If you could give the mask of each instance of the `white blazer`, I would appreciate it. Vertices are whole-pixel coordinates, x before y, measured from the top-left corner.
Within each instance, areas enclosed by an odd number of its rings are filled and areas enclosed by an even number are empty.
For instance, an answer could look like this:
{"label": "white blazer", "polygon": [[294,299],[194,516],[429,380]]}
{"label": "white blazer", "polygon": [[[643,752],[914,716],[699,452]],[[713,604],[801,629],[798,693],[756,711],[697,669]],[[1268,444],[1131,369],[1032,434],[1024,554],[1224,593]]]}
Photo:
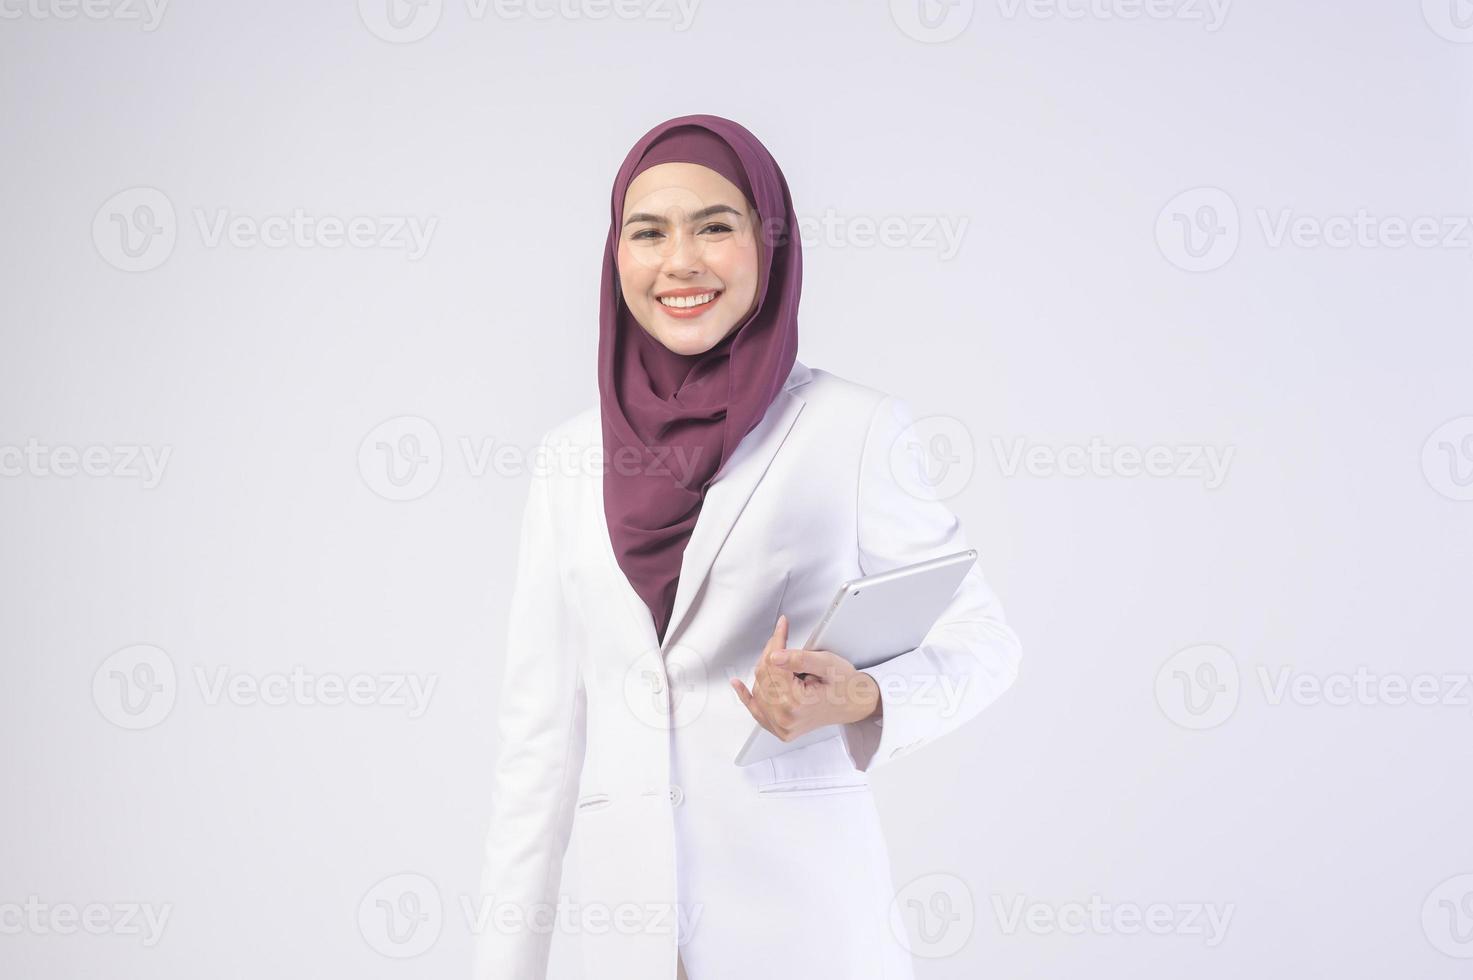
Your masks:
{"label": "white blazer", "polygon": [[[910,957],[890,929],[893,882],[868,773],[957,728],[1004,692],[1016,678],[1021,648],[977,565],[921,646],[869,671],[880,685],[883,716],[846,726],[836,736],[743,769],[732,760],[755,722],[728,684],[731,676],[752,683],[756,663],[781,611],[789,617],[789,646],[801,646],[842,581],[970,547],[955,515],[924,492],[923,461],[905,445],[891,452],[913,421],[905,401],[798,362],[759,425],[746,436],[708,491],[683,557],[670,628],[659,643],[652,617],[616,562],[603,512],[601,418],[596,405],[552,428],[541,441],[551,465],[534,472],[525,508],[515,589],[511,600],[491,822],[485,846],[481,898],[492,910],[476,941],[477,980],[540,980],[546,973],[553,928],[578,935],[588,980],[664,980],[675,977],[677,946],[691,980],[912,980]],[[581,859],[559,909],[564,853],[574,835]]]}

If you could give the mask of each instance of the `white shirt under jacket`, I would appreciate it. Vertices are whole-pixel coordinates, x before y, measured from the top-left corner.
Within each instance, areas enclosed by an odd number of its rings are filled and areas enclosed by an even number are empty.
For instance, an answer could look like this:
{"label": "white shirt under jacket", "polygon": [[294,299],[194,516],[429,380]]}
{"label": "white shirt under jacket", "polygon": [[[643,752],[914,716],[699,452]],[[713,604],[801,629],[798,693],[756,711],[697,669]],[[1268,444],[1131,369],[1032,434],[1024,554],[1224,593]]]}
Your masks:
{"label": "white shirt under jacket", "polygon": [[[732,762],[754,721],[728,684],[735,675],[748,683],[779,612],[789,615],[789,646],[801,646],[842,581],[969,548],[962,525],[946,505],[925,494],[924,456],[902,442],[913,420],[906,401],[797,362],[785,385],[707,493],[685,552],[670,627],[662,645],[648,610],[616,563],[603,510],[601,417],[596,405],[550,429],[540,447],[554,465],[536,469],[526,502],[508,631],[490,826],[485,845],[481,899],[492,910],[477,934],[476,980],[542,980],[554,931],[577,934],[587,980],[666,980],[675,976],[677,947],[692,980],[912,980],[910,955],[891,932],[891,868],[867,774],[959,727],[1003,693],[1017,676],[1021,649],[977,563],[922,645],[870,670],[881,690],[883,717],[845,726],[833,737],[743,769]],[[558,889],[570,837],[581,858],[561,897]]]}

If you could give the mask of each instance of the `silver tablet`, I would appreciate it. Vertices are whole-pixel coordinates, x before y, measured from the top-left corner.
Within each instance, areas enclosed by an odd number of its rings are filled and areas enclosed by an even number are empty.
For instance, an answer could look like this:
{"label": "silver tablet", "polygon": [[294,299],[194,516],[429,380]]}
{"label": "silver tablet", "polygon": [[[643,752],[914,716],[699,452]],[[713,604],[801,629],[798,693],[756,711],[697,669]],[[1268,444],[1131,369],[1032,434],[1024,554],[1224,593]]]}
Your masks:
{"label": "silver tablet", "polygon": [[[858,669],[870,668],[918,647],[954,595],[978,554],[974,548],[843,583],[802,649],[825,650],[844,657]],[[734,762],[742,767],[834,736],[837,726],[825,726],[785,743],[760,725],[756,724]]]}

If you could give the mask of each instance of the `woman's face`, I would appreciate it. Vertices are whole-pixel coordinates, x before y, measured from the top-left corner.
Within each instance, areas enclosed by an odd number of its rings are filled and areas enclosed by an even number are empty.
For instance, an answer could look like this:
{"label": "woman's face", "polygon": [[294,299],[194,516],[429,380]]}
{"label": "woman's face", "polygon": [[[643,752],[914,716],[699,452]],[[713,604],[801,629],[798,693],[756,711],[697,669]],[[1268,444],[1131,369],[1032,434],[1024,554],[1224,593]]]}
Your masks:
{"label": "woman's face", "polygon": [[715,171],[701,165],[677,162],[657,165],[639,174],[626,191],[616,262],[624,301],[645,330],[670,350],[687,356],[710,350],[748,317],[756,302],[761,255],[758,218],[739,188]]}

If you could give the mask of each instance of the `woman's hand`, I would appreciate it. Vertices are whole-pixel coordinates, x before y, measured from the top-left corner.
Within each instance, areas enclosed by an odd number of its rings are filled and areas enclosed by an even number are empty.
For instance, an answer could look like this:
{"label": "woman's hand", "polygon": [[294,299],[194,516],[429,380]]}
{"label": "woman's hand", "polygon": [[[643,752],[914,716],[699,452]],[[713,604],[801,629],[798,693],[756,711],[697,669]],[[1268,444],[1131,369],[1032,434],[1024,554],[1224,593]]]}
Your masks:
{"label": "woman's hand", "polygon": [[857,670],[845,659],[829,651],[790,650],[786,648],[788,623],[785,615],[781,614],[757,664],[754,680],[755,692],[749,692],[741,679],[731,679],[732,687],[757,722],[784,742],[823,726],[860,721],[880,711],[882,706],[877,685],[872,677]]}

